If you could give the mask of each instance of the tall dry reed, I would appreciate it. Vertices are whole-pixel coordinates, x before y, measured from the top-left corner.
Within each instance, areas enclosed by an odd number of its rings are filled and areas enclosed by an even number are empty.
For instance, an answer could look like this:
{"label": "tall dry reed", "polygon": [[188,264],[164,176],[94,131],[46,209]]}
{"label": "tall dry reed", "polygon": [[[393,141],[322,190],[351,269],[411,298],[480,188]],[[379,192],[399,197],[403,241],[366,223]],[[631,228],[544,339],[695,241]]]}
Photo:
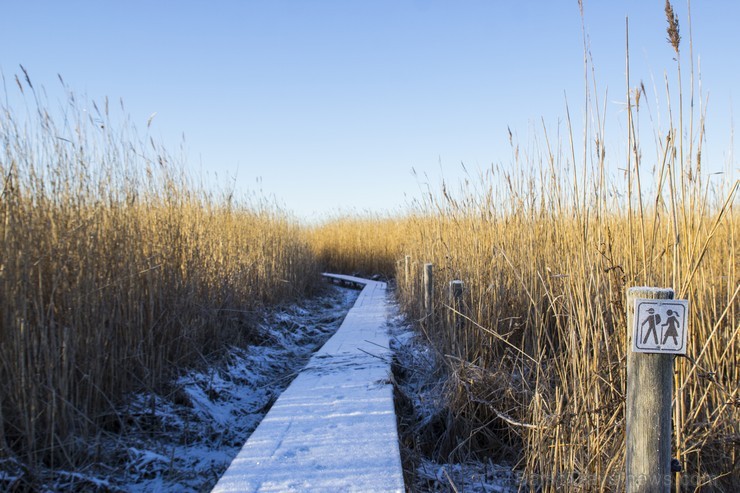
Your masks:
{"label": "tall dry reed", "polygon": [[[471,456],[509,458],[523,474],[525,487],[545,491],[622,491],[624,482],[624,407],[627,340],[625,293],[627,287],[643,285],[674,288],[677,297],[690,299],[688,358],[677,358],[674,382],[674,456],[682,462],[685,471],[674,478],[678,490],[731,491],[740,485],[740,277],[737,268],[740,216],[735,212],[739,184],[731,167],[722,176],[710,175],[703,169],[704,112],[694,119],[692,71],[689,109],[684,108],[677,18],[667,2],[668,38],[678,61],[675,83],[666,82],[669,118],[665,128],[656,128],[657,142],[649,160],[641,146],[639,98],[646,96],[643,84],[633,88],[627,70],[626,113],[628,133],[623,154],[607,155],[604,115],[599,111],[598,96],[587,91],[583,141],[576,139],[568,116],[569,141],[551,143],[545,127],[537,143],[523,149],[511,138],[512,162],[495,166],[455,190],[447,184],[432,192],[393,228],[341,221],[323,231],[343,238],[385,234],[372,242],[384,246],[379,256],[399,248],[397,279],[399,300],[433,344],[448,370],[446,428],[434,446],[441,459],[462,460]],[[434,315],[427,319],[422,308],[422,264],[434,263]],[[451,303],[448,282],[461,279],[465,286],[461,305]],[[410,279],[406,278],[404,255],[411,257]],[[334,245],[334,256],[353,255]],[[679,87],[678,97],[668,94],[668,87]]]}
{"label": "tall dry reed", "polygon": [[3,108],[0,117],[0,358],[0,455],[18,459],[29,466],[68,467],[94,459],[96,435],[124,430],[127,425],[116,412],[127,392],[157,388],[184,366],[201,360],[224,345],[248,341],[252,337],[249,312],[263,305],[305,295],[316,286],[319,268],[298,224],[285,213],[268,204],[239,203],[226,194],[218,195],[194,186],[180,168],[180,163],[146,135],[141,138],[125,117],[115,116],[106,101],[100,105],[79,99],[69,90],[60,111],[49,107],[24,70],[15,89],[25,103]]}
{"label": "tall dry reed", "polygon": [[393,217],[375,216],[358,216],[346,215],[327,220],[318,225],[308,228],[308,234],[313,250],[324,270],[332,272],[340,272],[367,276],[378,275],[387,278],[395,275],[396,263],[402,251],[402,247],[397,240],[404,237],[403,229],[404,223]]}

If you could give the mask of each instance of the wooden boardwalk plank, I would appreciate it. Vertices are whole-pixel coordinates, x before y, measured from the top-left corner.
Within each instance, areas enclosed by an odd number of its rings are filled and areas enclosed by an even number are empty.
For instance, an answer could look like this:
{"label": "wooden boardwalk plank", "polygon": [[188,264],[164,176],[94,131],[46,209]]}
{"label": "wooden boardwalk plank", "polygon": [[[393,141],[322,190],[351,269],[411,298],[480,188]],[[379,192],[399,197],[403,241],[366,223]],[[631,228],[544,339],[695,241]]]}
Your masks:
{"label": "wooden boardwalk plank", "polygon": [[393,400],[393,388],[389,381],[391,355],[388,346],[387,320],[389,312],[385,283],[344,276],[338,276],[365,286],[337,332],[312,358],[306,367],[278,399],[214,488],[213,492],[324,491],[367,491],[378,492],[403,491],[404,487]]}

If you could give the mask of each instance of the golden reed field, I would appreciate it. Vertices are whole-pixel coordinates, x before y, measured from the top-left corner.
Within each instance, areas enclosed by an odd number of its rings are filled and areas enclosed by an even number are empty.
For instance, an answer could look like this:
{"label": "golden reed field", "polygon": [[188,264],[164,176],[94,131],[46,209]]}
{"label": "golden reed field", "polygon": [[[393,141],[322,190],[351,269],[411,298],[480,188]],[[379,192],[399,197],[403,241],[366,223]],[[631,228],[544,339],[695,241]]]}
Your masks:
{"label": "golden reed field", "polygon": [[[440,183],[399,218],[377,217],[335,219],[313,231],[313,243],[325,268],[349,272],[382,273],[396,278],[399,303],[435,347],[446,369],[447,426],[431,446],[439,457],[461,460],[471,456],[509,458],[522,470],[528,488],[541,487],[548,491],[619,491],[624,482],[625,431],[626,289],[633,286],[673,287],[676,297],[690,300],[688,356],[675,359],[672,456],[681,461],[687,474],[675,476],[679,490],[732,491],[740,482],[740,275],[737,269],[740,216],[736,211],[738,188],[736,169],[715,176],[701,171],[705,123],[703,115],[694,115],[693,93],[668,97],[669,124],[654,131],[659,136],[654,155],[643,155],[639,131],[641,97],[647,96],[641,84],[626,90],[628,135],[617,163],[605,149],[604,119],[599,117],[598,96],[587,112],[596,116],[579,143],[568,116],[568,141],[550,142],[545,126],[536,144],[523,148],[511,137],[512,161],[469,176],[462,185]],[[425,263],[433,263],[434,293],[432,316],[422,310],[422,270]],[[669,41],[679,59],[680,35],[675,15],[667,8]],[[449,281],[464,281],[462,302],[451,302]],[[684,87],[678,61],[675,84]]]}
{"label": "golden reed field", "polygon": [[[5,107],[0,116],[2,192],[0,206],[0,452],[32,464],[60,467],[83,463],[95,450],[95,437],[101,433],[120,431],[124,426],[115,410],[129,391],[161,388],[182,367],[200,362],[225,345],[250,341],[249,312],[266,305],[311,294],[320,281],[318,265],[296,220],[267,203],[239,204],[226,193],[218,197],[193,184],[178,167],[178,162],[152,140],[137,137],[135,128],[111,115],[107,101],[92,115],[81,110],[88,105],[69,92],[64,118],[54,119],[42,104],[20,115]],[[39,101],[30,79],[18,83],[28,99]]]}
{"label": "golden reed field", "polygon": [[[25,110],[2,107],[0,125],[0,455],[47,467],[74,466],[93,459],[96,435],[122,430],[116,410],[131,390],[161,388],[181,368],[201,362],[226,345],[250,342],[249,311],[315,292],[321,269],[347,273],[380,274],[394,280],[400,306],[434,347],[445,372],[445,425],[431,447],[435,455],[453,460],[486,457],[513,462],[528,482],[526,488],[619,491],[624,472],[626,325],[625,290],[631,286],[673,287],[677,297],[691,300],[689,354],[676,360],[673,426],[675,451],[687,474],[676,479],[708,491],[729,491],[740,482],[740,276],[737,270],[740,217],[736,212],[738,184],[734,170],[711,176],[703,171],[704,113],[695,114],[693,91],[671,96],[666,126],[655,129],[656,150],[642,152],[639,122],[644,86],[629,84],[625,93],[628,134],[620,153],[605,150],[604,122],[595,93],[584,113],[592,116],[582,137],[575,137],[569,116],[565,142],[551,142],[543,125],[541,138],[524,148],[511,137],[511,161],[468,176],[463,184],[444,183],[395,216],[339,217],[308,227],[270,203],[234,200],[231,193],[209,192],[181,170],[181,161],[112,113],[107,101],[91,110],[70,91],[63,116],[50,115],[28,76],[15,80],[28,101]],[[432,316],[422,311],[421,271],[425,263],[433,263],[435,284]],[[464,281],[462,301],[451,307],[448,284],[452,280]],[[669,41],[679,55],[680,35],[669,14]],[[677,87],[686,87],[679,62],[672,76]]]}
{"label": "golden reed field", "polygon": [[[553,210],[547,201],[530,202],[536,182],[522,181],[519,188],[496,189],[492,178],[490,194],[481,196],[466,188],[456,196],[440,191],[415,213],[396,222],[349,219],[320,228],[322,257],[357,272],[375,272],[382,259],[372,253],[392,250],[384,257],[386,273],[396,264],[397,293],[402,307],[419,325],[445,363],[449,379],[446,385],[449,425],[434,446],[437,454],[463,460],[467,455],[491,454],[517,461],[527,477],[541,479],[554,490],[567,484],[576,489],[595,490],[616,488],[624,469],[624,404],[627,339],[625,290],[632,286],[674,287],[677,297],[691,300],[689,357],[676,360],[674,420],[675,454],[687,469],[715,487],[739,483],[738,442],[740,435],[740,313],[737,247],[740,219],[731,209],[738,184],[726,184],[716,201],[699,194],[699,183],[692,183],[687,202],[643,204],[643,212],[612,203],[563,204],[563,210]],[[422,309],[422,266],[429,261],[434,266],[434,316],[427,318]],[[464,281],[462,304],[452,306],[448,283],[453,280]],[[369,268],[351,259],[373,258]],[[337,234],[336,249],[328,237]]]}

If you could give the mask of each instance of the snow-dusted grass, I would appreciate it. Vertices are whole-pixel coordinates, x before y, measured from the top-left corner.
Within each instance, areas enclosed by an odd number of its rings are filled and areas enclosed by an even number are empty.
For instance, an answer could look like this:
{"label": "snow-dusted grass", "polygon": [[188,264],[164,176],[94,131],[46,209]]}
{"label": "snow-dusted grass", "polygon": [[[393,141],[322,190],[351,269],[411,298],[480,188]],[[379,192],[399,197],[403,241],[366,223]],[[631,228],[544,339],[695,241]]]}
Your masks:
{"label": "snow-dusted grass", "polygon": [[[241,348],[232,347],[226,355],[211,361],[201,369],[187,372],[173,382],[167,394],[141,393],[131,396],[128,405],[118,411],[126,430],[119,436],[101,437],[99,442],[101,462],[81,471],[46,471],[42,489],[57,491],[193,492],[210,490],[277,397],[309,359],[310,355],[324,343],[338,327],[357,296],[357,291],[331,286],[325,296],[284,307],[264,315],[259,326],[262,344]],[[18,465],[6,461],[0,468],[5,471],[0,478],[2,489],[24,484],[24,470]]]}
{"label": "snow-dusted grass", "polygon": [[518,491],[521,481],[511,464],[497,464],[488,459],[475,460],[471,458],[462,463],[449,462],[440,452],[444,447],[446,429],[452,419],[452,411],[445,397],[448,378],[440,355],[428,341],[410,325],[404,317],[400,316],[393,319],[391,323],[393,337],[391,341],[391,348],[394,353],[394,371],[396,407],[405,479],[408,491],[417,492],[435,492],[462,491],[476,493],[512,493]]}

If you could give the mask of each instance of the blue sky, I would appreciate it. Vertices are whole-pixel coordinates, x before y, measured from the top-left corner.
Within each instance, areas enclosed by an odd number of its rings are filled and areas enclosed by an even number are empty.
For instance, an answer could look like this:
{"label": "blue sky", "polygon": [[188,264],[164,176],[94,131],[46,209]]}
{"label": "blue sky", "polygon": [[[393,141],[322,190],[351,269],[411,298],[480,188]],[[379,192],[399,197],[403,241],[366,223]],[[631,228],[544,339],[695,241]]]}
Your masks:
{"label": "blue sky", "polygon": [[[583,41],[577,0],[529,1],[241,1],[3,1],[0,22],[0,69],[8,80],[25,66],[36,85],[45,85],[51,99],[62,98],[56,74],[61,74],[69,87],[93,100],[122,98],[137,127],[145,129],[148,117],[156,111],[150,132],[175,154],[185,133],[188,167],[221,183],[232,183],[240,193],[262,190],[302,218],[314,219],[338,211],[394,211],[419,195],[425,179],[455,181],[462,173],[460,162],[472,170],[511,161],[508,127],[525,146],[543,119],[553,132],[563,128],[566,94],[573,119],[583,120]],[[619,164],[624,140],[625,17],[629,16],[632,85],[658,86],[660,97],[651,96],[652,111],[666,118],[663,76],[676,77],[672,51],[666,40],[663,0],[584,1],[586,27],[595,64],[600,102],[607,93],[607,133],[614,138],[612,159]],[[729,157],[732,112],[738,108],[740,77],[738,64],[740,1],[694,1],[691,6],[695,58],[700,58],[703,90],[710,95],[704,161],[708,169],[724,170]],[[689,69],[687,3],[675,2],[684,38],[682,61],[685,75]]]}

